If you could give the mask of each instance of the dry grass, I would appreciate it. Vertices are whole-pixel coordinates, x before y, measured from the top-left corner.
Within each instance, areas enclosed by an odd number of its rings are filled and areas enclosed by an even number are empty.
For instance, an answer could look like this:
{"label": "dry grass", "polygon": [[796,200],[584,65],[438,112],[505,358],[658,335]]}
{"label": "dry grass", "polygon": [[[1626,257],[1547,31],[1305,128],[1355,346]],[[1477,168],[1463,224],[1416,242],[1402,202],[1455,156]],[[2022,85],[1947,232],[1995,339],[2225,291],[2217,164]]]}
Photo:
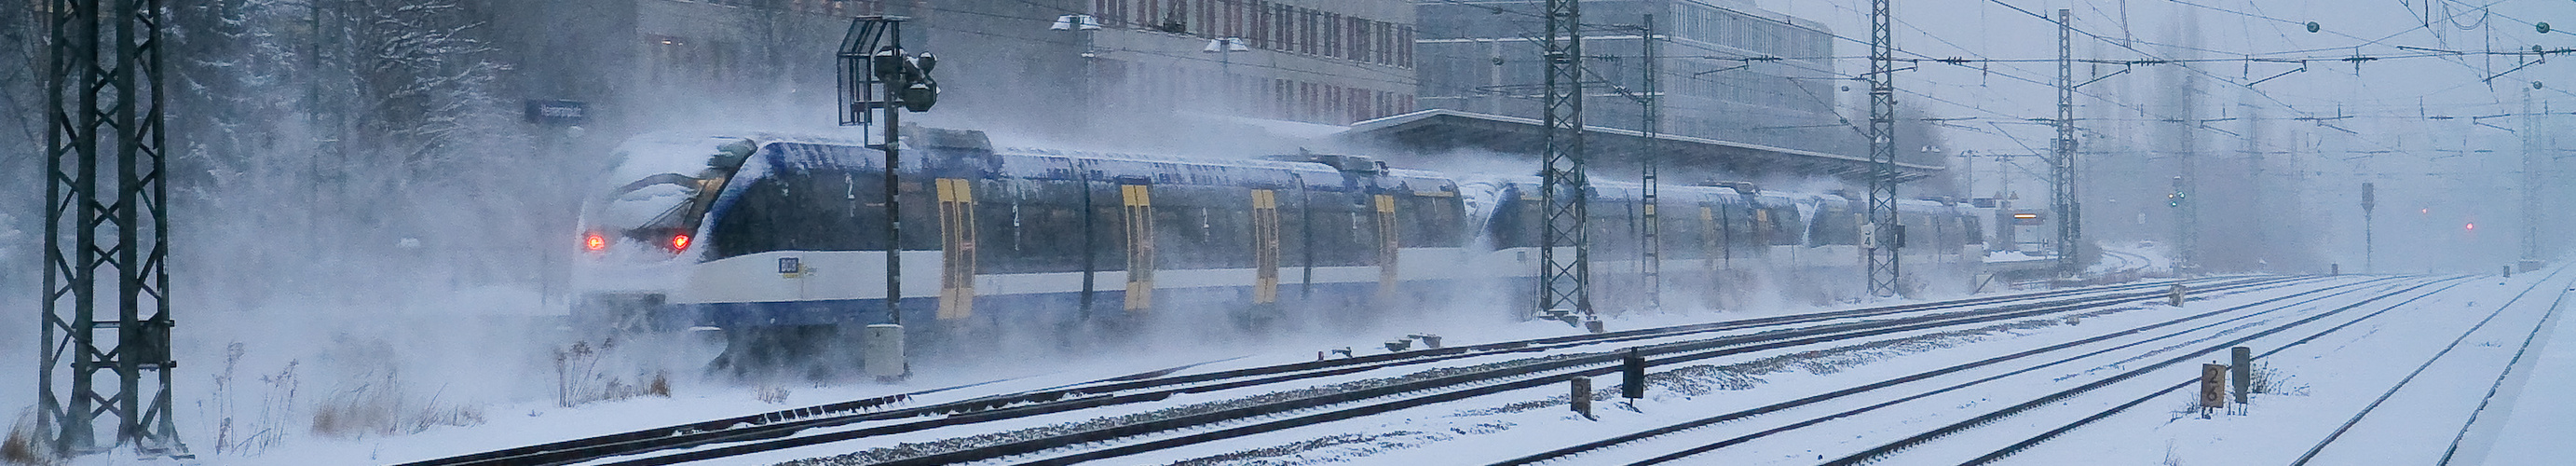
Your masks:
{"label": "dry grass", "polygon": [[50,466],[60,464],[61,459],[53,455],[49,448],[43,448],[32,411],[21,415],[11,427],[5,439],[0,441],[0,464],[35,466]]}
{"label": "dry grass", "polygon": [[371,434],[380,436],[413,434],[442,426],[472,426],[484,423],[486,418],[480,407],[449,404],[436,394],[415,404],[399,389],[405,386],[394,371],[385,371],[382,376],[358,387],[337,393],[314,408],[310,430],[318,436],[338,438],[360,438]]}
{"label": "dry grass", "polygon": [[2264,363],[2257,363],[2251,373],[2249,387],[2252,393],[2294,396],[2305,396],[2309,394],[2310,385],[2294,382],[2295,376],[2283,372]]}
{"label": "dry grass", "polygon": [[[553,361],[558,372],[558,405],[566,408],[596,402],[621,400],[642,396],[671,397],[671,387],[668,374],[662,371],[643,372],[637,365],[618,354],[619,343],[612,337],[594,346],[585,340],[555,351]],[[627,372],[620,368],[637,371],[632,379],[610,374]]]}
{"label": "dry grass", "polygon": [[758,400],[772,404],[784,404],[791,393],[788,389],[782,386],[763,386],[756,389],[755,396]]}

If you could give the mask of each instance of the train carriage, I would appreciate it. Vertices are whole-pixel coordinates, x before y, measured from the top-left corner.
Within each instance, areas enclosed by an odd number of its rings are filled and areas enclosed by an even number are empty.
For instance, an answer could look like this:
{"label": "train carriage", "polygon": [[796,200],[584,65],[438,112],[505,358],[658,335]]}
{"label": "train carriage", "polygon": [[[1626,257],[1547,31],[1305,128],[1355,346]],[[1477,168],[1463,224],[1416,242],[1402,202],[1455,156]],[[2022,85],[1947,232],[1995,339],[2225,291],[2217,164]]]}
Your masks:
{"label": "train carriage", "polygon": [[886,313],[883,153],[859,142],[797,136],[651,137],[628,144],[613,178],[630,179],[585,209],[585,257],[575,284],[586,292],[574,312],[584,328],[660,331],[689,325],[722,328],[737,342],[744,331],[780,331],[817,336],[859,326],[900,321],[925,338],[1003,326],[1038,329],[1155,318],[1256,323],[1288,316],[1358,323],[1398,304],[1432,297],[1406,290],[1407,283],[1454,280],[1465,237],[1457,184],[1430,172],[1389,169],[1363,157],[1303,154],[1261,160],[1193,160],[1051,150],[993,150],[978,132],[915,129],[896,181],[901,213],[899,316]]}
{"label": "train carriage", "polygon": [[[582,225],[585,254],[575,272],[576,326],[605,331],[665,331],[694,326],[724,329],[730,358],[749,352],[809,352],[815,340],[847,341],[844,329],[900,321],[916,341],[970,343],[1004,330],[1049,335],[1059,346],[1106,338],[1145,321],[1262,327],[1284,319],[1347,328],[1436,305],[1454,305],[1476,291],[1511,290],[1491,305],[1520,310],[1534,297],[1540,208],[1536,178],[1458,182],[1440,173],[1390,168],[1367,157],[1310,153],[1216,160],[1040,149],[994,149],[980,132],[909,128],[894,192],[901,211],[899,238],[887,238],[883,152],[861,141],[804,135],[644,136],[622,145],[605,193],[585,205]],[[1856,277],[1861,260],[1860,205],[1841,196],[1763,191],[1747,183],[1664,187],[1656,206],[1646,206],[1635,183],[1595,182],[1589,195],[1594,297],[1601,310],[1643,305],[1643,210],[1658,211],[1666,294],[1722,306],[1757,290],[1832,298],[1853,293],[1825,277]],[[1983,240],[1973,213],[1947,202],[1905,201],[1900,217],[1918,233],[1905,258],[1910,269],[1974,273]],[[900,252],[898,314],[888,314],[886,251],[890,240]]]}

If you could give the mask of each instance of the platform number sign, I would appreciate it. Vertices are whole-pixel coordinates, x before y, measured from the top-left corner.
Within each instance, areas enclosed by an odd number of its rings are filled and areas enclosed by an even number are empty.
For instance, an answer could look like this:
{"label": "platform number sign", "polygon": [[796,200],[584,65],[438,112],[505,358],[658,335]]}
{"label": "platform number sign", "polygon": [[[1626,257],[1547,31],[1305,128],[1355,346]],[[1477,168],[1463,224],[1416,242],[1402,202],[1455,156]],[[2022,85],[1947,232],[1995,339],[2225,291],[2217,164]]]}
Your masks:
{"label": "platform number sign", "polygon": [[2206,408],[2221,408],[2225,406],[2227,395],[2226,391],[2227,365],[2215,364],[2204,364],[2200,380],[2200,390],[2199,394],[2200,406]]}

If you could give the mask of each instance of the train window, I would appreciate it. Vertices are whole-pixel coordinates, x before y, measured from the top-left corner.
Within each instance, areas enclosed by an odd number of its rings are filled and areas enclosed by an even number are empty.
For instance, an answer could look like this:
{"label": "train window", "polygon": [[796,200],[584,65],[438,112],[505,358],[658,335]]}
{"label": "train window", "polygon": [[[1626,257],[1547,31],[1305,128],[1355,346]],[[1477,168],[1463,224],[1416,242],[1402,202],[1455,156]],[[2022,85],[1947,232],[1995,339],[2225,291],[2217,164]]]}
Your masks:
{"label": "train window", "polygon": [[1196,208],[1178,205],[1185,196],[1176,187],[1158,185],[1152,194],[1155,202],[1149,209],[1153,218],[1154,245],[1156,260],[1154,264],[1160,269],[1195,268],[1196,253],[1204,247],[1203,232],[1196,217]]}
{"label": "train window", "polygon": [[1700,206],[1686,203],[1659,203],[1657,209],[1659,245],[1664,259],[1693,259],[1705,257],[1707,249],[1705,241],[1706,226],[1700,215]]}
{"label": "train window", "polygon": [[1735,204],[1720,204],[1718,213],[1721,221],[1719,225],[1726,245],[1732,248],[1748,248],[1761,244],[1761,236],[1756,227],[1754,215],[1756,210],[1747,205]]}
{"label": "train window", "polygon": [[882,204],[862,193],[880,192],[872,181],[879,179],[873,173],[819,172],[783,173],[753,182],[717,220],[708,245],[713,248],[715,258],[781,250],[822,251],[876,250],[885,248],[882,232],[883,218]]}
{"label": "train window", "polygon": [[1846,205],[1841,205],[1828,203],[1819,206],[1814,217],[1808,222],[1807,237],[1807,244],[1811,246],[1840,245],[1848,245],[1857,244],[1859,214]]}
{"label": "train window", "polygon": [[1091,248],[1084,260],[1091,265],[1092,270],[1103,271],[1121,271],[1126,269],[1124,257],[1126,253],[1125,216],[1120,189],[1126,185],[1114,183],[1095,182],[1086,187],[1091,203],[1089,224],[1091,231]]}
{"label": "train window", "polygon": [[1769,228],[1765,233],[1772,245],[1787,246],[1805,245],[1805,239],[1802,231],[1805,224],[1794,207],[1772,207],[1762,209],[1770,219]]}
{"label": "train window", "polygon": [[1296,188],[1277,189],[1274,200],[1277,201],[1281,267],[1301,267],[1307,263],[1305,257],[1307,238],[1304,232],[1308,221],[1303,212],[1306,205],[1305,192]]}
{"label": "train window", "polygon": [[1346,266],[1367,265],[1373,262],[1376,252],[1374,215],[1360,212],[1358,206],[1347,200],[1357,195],[1345,193],[1317,193],[1307,216],[1311,223],[1311,245],[1317,266]]}
{"label": "train window", "polygon": [[1609,199],[1595,197],[1586,208],[1591,218],[1588,223],[1593,247],[1591,253],[1594,260],[1619,260],[1633,258],[1638,252],[1638,232],[1634,223],[1636,202],[1630,199]]}
{"label": "train window", "polygon": [[1522,199],[1517,196],[1507,196],[1496,209],[1492,217],[1488,220],[1487,233],[1493,242],[1490,246],[1499,249],[1536,247],[1539,240],[1540,201],[1535,199]]}
{"label": "train window", "polygon": [[1157,264],[1167,269],[1191,269],[1248,266],[1251,260],[1248,204],[1249,194],[1233,188],[1191,185],[1157,185],[1153,193],[1153,209],[1158,237]]}
{"label": "train window", "polygon": [[1772,209],[1757,207],[1746,207],[1751,215],[1750,230],[1754,240],[1751,244],[1764,245],[1770,245],[1779,242],[1775,239],[1778,221],[1772,215]]}
{"label": "train window", "polygon": [[1079,271],[1082,246],[1079,184],[1065,180],[1037,179],[1002,179],[978,183],[991,186],[977,193],[980,210],[977,221],[984,224],[980,239],[979,267],[990,273],[1023,273]]}
{"label": "train window", "polygon": [[1377,217],[1371,213],[1354,211],[1345,213],[1350,220],[1351,227],[1347,229],[1349,241],[1344,247],[1338,250],[1342,255],[1341,263],[1352,265],[1366,265],[1372,263],[1377,248]]}
{"label": "train window", "polygon": [[1400,204],[1398,214],[1405,222],[1400,240],[1403,247],[1458,247],[1464,240],[1459,223],[1463,222],[1463,213],[1457,197],[1397,195]]}
{"label": "train window", "polygon": [[[1226,197],[1243,199],[1239,206],[1205,208],[1210,250],[1206,265],[1210,267],[1237,268],[1253,266],[1255,248],[1251,223],[1250,194],[1246,192],[1230,193]],[[1227,191],[1240,191],[1244,190],[1227,189]]]}

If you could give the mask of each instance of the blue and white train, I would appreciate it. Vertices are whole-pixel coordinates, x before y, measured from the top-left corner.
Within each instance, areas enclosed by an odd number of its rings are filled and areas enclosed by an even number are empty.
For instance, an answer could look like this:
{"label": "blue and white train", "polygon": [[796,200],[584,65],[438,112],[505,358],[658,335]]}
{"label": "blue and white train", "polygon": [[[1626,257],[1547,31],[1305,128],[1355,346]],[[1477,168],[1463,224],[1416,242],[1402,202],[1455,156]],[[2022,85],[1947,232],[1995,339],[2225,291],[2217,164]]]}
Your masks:
{"label": "blue and white train", "polygon": [[[724,328],[732,354],[794,344],[795,337],[900,320],[911,334],[937,339],[1001,328],[1098,329],[1097,323],[1157,318],[1257,324],[1283,315],[1360,322],[1451,298],[1463,288],[1507,289],[1533,298],[1539,207],[1536,178],[1462,181],[1441,173],[1393,168],[1360,156],[1303,154],[1246,159],[1191,159],[1049,150],[994,150],[981,132],[914,128],[907,132],[897,190],[901,211],[899,317],[886,311],[883,153],[859,141],[806,135],[642,136],[621,145],[604,194],[584,205],[574,322],[583,329],[650,331],[697,327]],[[1640,305],[1641,211],[1658,208],[1665,293],[1721,304],[1753,282],[1811,289],[1818,296],[1855,294],[1805,277],[1856,276],[1860,259],[1857,204],[1840,196],[1759,191],[1748,183],[1664,187],[1655,206],[1641,204],[1638,185],[1596,182],[1590,203],[1596,307],[1611,309]],[[1899,206],[1903,222],[1916,232],[1904,259],[1914,274],[1974,272],[1983,255],[1982,210],[1948,202],[1908,201]]]}

